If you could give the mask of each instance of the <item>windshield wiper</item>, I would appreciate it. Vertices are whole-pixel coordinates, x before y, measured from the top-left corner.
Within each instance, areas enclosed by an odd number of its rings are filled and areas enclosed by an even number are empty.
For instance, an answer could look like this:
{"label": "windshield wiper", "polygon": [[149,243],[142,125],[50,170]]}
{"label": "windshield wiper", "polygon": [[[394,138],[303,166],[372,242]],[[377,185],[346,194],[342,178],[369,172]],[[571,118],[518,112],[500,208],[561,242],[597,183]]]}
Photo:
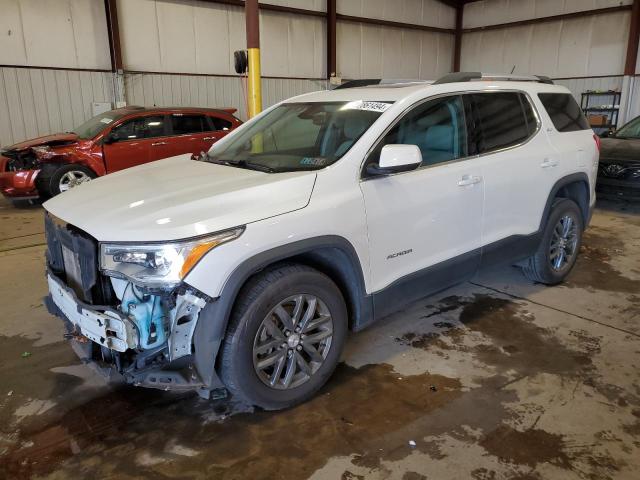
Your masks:
{"label": "windshield wiper", "polygon": [[209,157],[211,162],[214,163],[230,166],[239,168],[243,168],[252,170],[261,171],[267,173],[275,173],[278,171],[271,167],[264,165],[252,162],[245,160],[225,160]]}

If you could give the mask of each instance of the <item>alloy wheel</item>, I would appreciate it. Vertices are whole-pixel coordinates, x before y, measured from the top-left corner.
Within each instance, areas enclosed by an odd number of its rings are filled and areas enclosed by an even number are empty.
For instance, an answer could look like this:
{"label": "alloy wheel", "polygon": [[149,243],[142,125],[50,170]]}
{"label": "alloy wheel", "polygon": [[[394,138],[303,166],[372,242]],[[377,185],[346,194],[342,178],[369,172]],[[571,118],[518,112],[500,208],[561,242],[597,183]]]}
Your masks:
{"label": "alloy wheel", "polygon": [[578,238],[578,222],[570,215],[564,215],[558,221],[553,231],[549,251],[549,259],[551,266],[554,271],[559,271],[571,264],[577,252]]}
{"label": "alloy wheel", "polygon": [[255,372],[263,383],[272,388],[283,390],[295,388],[307,382],[323,364],[330,350],[333,336],[333,320],[329,310],[324,302],[316,296],[307,294],[300,294],[283,299],[265,316],[256,333],[253,346],[253,363]]}
{"label": "alloy wheel", "polygon": [[61,178],[59,182],[59,188],[60,192],[64,192],[78,185],[86,182],[91,180],[91,177],[82,171],[76,170],[71,170],[73,171],[66,172]]}

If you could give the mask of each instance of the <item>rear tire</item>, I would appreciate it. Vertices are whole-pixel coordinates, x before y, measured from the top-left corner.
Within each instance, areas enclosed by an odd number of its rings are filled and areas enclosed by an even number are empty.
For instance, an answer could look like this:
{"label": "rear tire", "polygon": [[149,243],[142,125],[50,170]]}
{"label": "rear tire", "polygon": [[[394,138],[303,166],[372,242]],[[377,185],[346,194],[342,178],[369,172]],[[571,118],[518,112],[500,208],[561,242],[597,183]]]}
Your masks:
{"label": "rear tire", "polygon": [[580,248],[584,226],[581,210],[574,201],[567,199],[557,199],[554,203],[547,221],[541,242],[535,254],[525,261],[523,271],[526,277],[533,281],[549,285],[554,285],[562,282],[573,268]]}
{"label": "rear tire", "polygon": [[98,176],[91,169],[83,165],[77,164],[45,164],[36,178],[36,186],[41,199],[47,199],[57,195],[79,184],[89,181]]}
{"label": "rear tire", "polygon": [[239,294],[221,351],[219,370],[221,379],[230,392],[241,401],[268,410],[277,410],[291,407],[309,399],[324,385],[335,369],[342,352],[347,333],[347,311],[341,292],[329,277],[314,269],[302,265],[284,264],[259,273],[248,281]]}

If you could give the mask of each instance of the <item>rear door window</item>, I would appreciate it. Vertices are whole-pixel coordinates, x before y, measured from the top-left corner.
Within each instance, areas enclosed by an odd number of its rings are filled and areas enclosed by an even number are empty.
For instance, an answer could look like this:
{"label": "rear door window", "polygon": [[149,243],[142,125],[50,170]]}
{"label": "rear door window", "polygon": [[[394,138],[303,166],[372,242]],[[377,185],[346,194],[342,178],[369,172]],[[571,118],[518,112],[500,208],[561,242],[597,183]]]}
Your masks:
{"label": "rear door window", "polygon": [[210,117],[211,122],[213,123],[215,131],[216,130],[230,130],[233,125],[232,122],[226,119],[218,117]]}
{"label": "rear door window", "polygon": [[521,94],[514,92],[485,92],[487,93],[472,94],[475,112],[478,119],[476,127],[480,129],[480,135],[478,149],[479,153],[486,153],[514,146],[523,142],[533,133],[529,128],[529,123],[521,99]]}
{"label": "rear door window", "polygon": [[571,94],[566,93],[541,93],[537,95],[550,117],[556,129],[560,132],[569,132],[583,130],[587,130],[591,128],[581,109]]}
{"label": "rear door window", "polygon": [[174,135],[179,135],[199,133],[210,131],[210,127],[205,116],[203,115],[197,115],[191,114],[187,115],[177,114],[173,114],[171,117],[171,121],[172,131]]}

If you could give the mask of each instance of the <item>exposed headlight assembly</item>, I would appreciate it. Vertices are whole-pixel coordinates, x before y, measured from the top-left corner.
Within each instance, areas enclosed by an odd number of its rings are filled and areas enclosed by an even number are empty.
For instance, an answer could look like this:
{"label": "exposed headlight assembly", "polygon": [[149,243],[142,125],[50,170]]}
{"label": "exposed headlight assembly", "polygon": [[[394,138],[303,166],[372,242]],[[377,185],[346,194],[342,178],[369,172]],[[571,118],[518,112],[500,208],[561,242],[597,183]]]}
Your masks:
{"label": "exposed headlight assembly", "polygon": [[163,243],[142,243],[138,244],[112,243],[100,243],[100,270],[107,275],[128,279],[137,285],[154,288],[161,288],[176,287],[189,272],[204,255],[212,249],[222,244],[238,238],[244,232],[244,227],[236,228],[197,238]]}

